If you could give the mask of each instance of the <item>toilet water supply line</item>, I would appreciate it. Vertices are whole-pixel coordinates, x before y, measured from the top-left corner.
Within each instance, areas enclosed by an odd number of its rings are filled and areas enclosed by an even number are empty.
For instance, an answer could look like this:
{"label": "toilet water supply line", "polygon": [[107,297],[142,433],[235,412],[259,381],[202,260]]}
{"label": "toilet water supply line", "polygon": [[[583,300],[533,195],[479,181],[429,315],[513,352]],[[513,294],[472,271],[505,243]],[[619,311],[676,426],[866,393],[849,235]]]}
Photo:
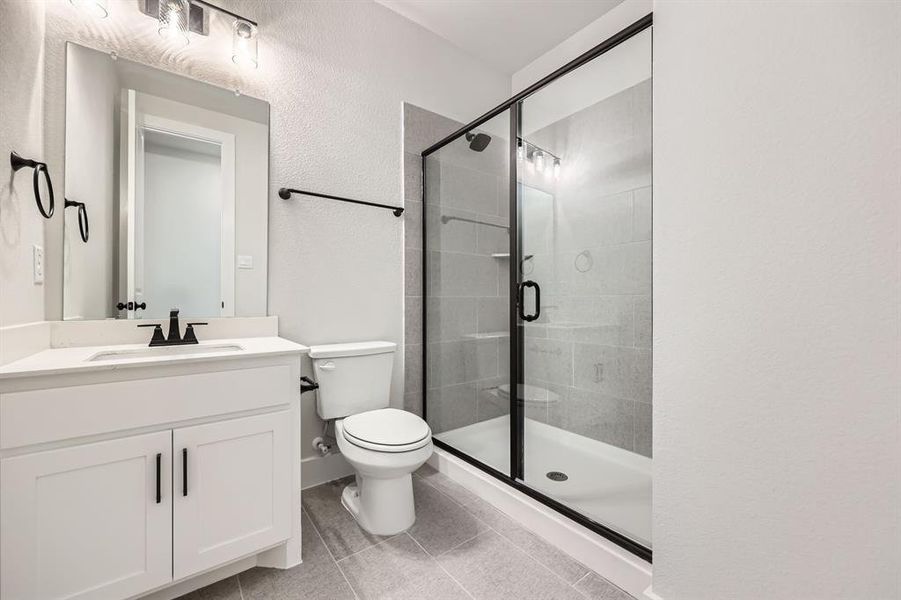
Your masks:
{"label": "toilet water supply line", "polygon": [[[332,445],[325,442],[326,439],[334,440],[336,441],[334,437],[328,435],[329,420],[324,421],[322,435],[315,438],[312,442],[313,449],[317,451],[320,456],[325,456],[331,453]],[[319,389],[319,385],[307,376],[302,376],[300,387],[301,394]]]}
{"label": "toilet water supply line", "polygon": [[328,430],[330,421],[326,420],[323,424],[323,428],[322,435],[314,439],[312,443],[313,448],[323,457],[328,455],[331,453],[332,445],[325,442],[326,439],[334,440],[334,438],[328,435]]}

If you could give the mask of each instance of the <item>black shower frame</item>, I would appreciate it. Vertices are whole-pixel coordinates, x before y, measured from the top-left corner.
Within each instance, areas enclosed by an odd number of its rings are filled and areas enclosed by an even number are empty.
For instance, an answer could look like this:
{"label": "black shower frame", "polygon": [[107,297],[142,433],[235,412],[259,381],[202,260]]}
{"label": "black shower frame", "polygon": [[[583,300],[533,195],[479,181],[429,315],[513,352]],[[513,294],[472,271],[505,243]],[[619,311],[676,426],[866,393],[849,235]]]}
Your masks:
{"label": "black shower frame", "polygon": [[[426,149],[421,153],[423,206],[422,215],[422,404],[423,417],[427,419],[428,361],[428,345],[427,336],[428,258],[426,204],[426,159],[431,154],[505,111],[510,109],[510,140],[516,140],[520,134],[521,102],[534,93],[652,26],[654,14],[650,13],[604,41]],[[498,470],[438,439],[432,438],[435,445],[487,473],[646,561],[653,562],[651,549],[523,483],[523,457],[524,419],[523,408],[517,394],[510,402],[511,431],[510,442],[511,469],[509,474]],[[510,269],[509,309],[510,327],[510,390],[518,390],[522,376],[524,355],[522,346],[523,338],[517,303],[518,272],[515,266],[522,253],[520,236],[521,216],[517,204],[519,198],[516,163],[516,144],[510,143],[510,150]]]}

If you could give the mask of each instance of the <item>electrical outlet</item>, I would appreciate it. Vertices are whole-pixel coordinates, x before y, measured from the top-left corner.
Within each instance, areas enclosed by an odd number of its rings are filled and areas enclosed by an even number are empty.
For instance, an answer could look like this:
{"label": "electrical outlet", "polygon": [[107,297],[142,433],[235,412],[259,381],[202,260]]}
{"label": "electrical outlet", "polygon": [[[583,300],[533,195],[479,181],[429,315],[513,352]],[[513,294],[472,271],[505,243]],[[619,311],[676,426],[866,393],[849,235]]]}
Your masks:
{"label": "electrical outlet", "polygon": [[44,252],[42,247],[38,245],[33,245],[33,280],[34,284],[42,284],[44,281]]}

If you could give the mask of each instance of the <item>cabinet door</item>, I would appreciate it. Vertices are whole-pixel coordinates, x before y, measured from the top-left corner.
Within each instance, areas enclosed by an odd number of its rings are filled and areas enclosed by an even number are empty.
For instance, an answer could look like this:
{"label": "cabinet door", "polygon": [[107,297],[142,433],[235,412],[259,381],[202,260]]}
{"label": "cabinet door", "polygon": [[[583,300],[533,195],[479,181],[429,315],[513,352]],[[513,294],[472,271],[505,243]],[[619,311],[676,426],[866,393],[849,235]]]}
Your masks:
{"label": "cabinet door", "polygon": [[171,432],[167,431],[2,459],[0,463],[0,597],[19,600],[46,599],[85,599],[127,597],[171,581],[172,506],[171,485]]}
{"label": "cabinet door", "polygon": [[175,459],[174,498],[174,577],[179,579],[276,544],[290,537],[291,514],[291,423],[289,411],[273,413],[177,429],[173,433]]}

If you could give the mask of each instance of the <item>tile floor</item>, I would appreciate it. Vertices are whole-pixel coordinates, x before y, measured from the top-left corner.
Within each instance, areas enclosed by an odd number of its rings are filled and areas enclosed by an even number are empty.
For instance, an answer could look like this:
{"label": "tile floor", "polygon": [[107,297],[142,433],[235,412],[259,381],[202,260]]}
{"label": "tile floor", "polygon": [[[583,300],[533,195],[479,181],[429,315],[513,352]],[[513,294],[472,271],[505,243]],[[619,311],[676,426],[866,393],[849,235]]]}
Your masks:
{"label": "tile floor", "polygon": [[390,537],[373,536],[362,531],[340,504],[340,494],[347,479],[329,483],[303,491],[303,564],[289,570],[255,568],[182,597],[183,600],[341,600],[345,599],[436,600],[454,599],[633,600],[629,595],[518,524],[458,484],[426,465],[415,474],[413,482],[418,520],[409,531]]}

